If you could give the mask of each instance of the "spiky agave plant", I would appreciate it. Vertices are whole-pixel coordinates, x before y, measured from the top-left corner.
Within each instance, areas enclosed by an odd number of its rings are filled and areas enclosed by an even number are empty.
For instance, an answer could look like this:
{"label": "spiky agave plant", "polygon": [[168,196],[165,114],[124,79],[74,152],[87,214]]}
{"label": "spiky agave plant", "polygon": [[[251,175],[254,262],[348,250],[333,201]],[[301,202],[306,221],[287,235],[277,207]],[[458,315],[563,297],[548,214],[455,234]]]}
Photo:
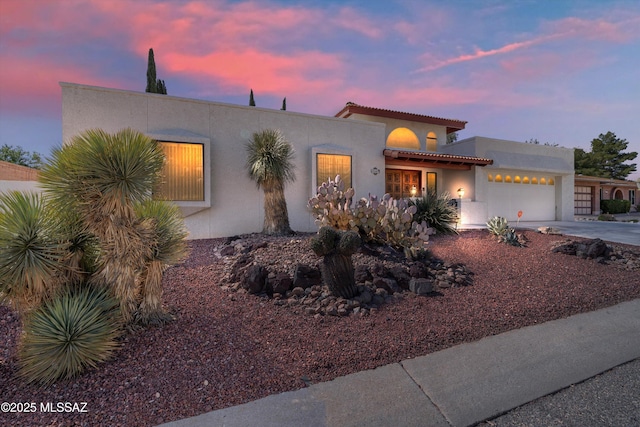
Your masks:
{"label": "spiky agave plant", "polygon": [[18,354],[20,365],[20,374],[29,382],[37,382],[43,385],[49,385],[57,380],[72,378],[108,359],[118,347],[117,338],[121,331],[118,312],[120,303],[110,295],[108,288],[85,285],[83,286],[70,286],[27,316]]}
{"label": "spiky agave plant", "polygon": [[136,205],[136,213],[141,218],[152,220],[154,235],[151,257],[147,261],[144,271],[141,277],[141,302],[136,315],[137,321],[144,325],[152,323],[163,323],[172,318],[162,309],[162,276],[165,269],[184,260],[188,254],[188,248],[186,243],[187,231],[180,210],[176,205],[166,201],[154,200],[148,200]]}
{"label": "spiky agave plant", "polygon": [[55,199],[57,204],[75,209],[90,233],[96,237],[99,243],[99,255],[96,272],[92,277],[92,282],[112,288],[121,305],[121,312],[125,321],[130,321],[135,308],[138,291],[136,279],[150,255],[153,233],[149,221],[140,220],[135,214],[133,205],[150,197],[153,186],[157,181],[164,162],[164,153],[157,142],[132,129],[125,129],[114,134],[110,134],[98,129],[86,131],[71,139],[69,144],[53,152],[52,158],[40,173],[40,181],[45,191]]}
{"label": "spiky agave plant", "polygon": [[508,221],[504,217],[496,216],[489,219],[486,224],[489,232],[499,238],[505,234],[509,228],[508,225]]}
{"label": "spiky agave plant", "polygon": [[256,132],[246,147],[247,151],[247,167],[250,177],[264,193],[264,216],[263,234],[291,234],[284,190],[285,183],[295,179],[293,159],[294,155],[293,147],[286,140],[279,130],[267,129],[260,132]]}
{"label": "spiky agave plant", "polygon": [[443,192],[440,196],[434,189],[428,189],[422,197],[410,201],[410,203],[416,206],[417,210],[413,217],[419,223],[425,220],[429,227],[435,229],[437,233],[448,234],[458,234],[456,227],[458,219],[458,215],[456,206],[451,204],[451,198],[448,192]]}
{"label": "spiky agave plant", "polygon": [[25,312],[39,305],[42,300],[53,293],[66,267],[65,263],[68,256],[68,245],[59,234],[54,216],[47,213],[44,198],[41,194],[14,191],[0,194],[0,298],[10,300],[18,311]]}

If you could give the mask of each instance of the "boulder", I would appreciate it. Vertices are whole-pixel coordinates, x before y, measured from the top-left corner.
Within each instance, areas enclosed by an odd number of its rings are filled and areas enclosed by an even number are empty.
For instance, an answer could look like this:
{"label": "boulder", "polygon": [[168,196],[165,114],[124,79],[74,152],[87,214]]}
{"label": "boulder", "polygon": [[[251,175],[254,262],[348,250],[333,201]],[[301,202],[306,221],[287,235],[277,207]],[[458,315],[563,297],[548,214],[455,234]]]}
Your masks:
{"label": "boulder", "polygon": [[274,278],[269,278],[269,286],[274,294],[275,293],[286,294],[287,291],[292,288],[293,282],[291,278],[287,273],[282,272],[276,274]]}
{"label": "boulder", "polygon": [[247,290],[250,294],[257,294],[262,292],[265,290],[266,280],[267,282],[268,271],[262,266],[258,264],[249,267],[246,271],[246,273],[241,283],[243,288]]}
{"label": "boulder", "polygon": [[432,280],[425,278],[412,278],[409,283],[409,290],[414,293],[418,295],[427,295],[433,292],[433,284]]}
{"label": "boulder", "polygon": [[309,266],[304,264],[297,264],[294,270],[293,277],[293,287],[300,287],[304,289],[317,285],[321,285],[322,281],[320,270]]}

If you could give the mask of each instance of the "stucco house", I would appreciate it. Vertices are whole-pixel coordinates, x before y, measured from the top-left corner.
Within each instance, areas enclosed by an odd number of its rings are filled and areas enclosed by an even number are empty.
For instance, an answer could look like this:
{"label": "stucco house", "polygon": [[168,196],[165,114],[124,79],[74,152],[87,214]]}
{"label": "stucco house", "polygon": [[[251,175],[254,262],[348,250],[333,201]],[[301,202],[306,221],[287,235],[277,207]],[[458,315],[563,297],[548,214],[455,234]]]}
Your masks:
{"label": "stucco house", "polygon": [[[246,156],[245,146],[254,132],[269,128],[279,129],[295,149],[296,180],[285,188],[291,228],[298,231],[313,231],[317,229],[307,208],[307,202],[322,181],[339,174],[356,190],[356,198],[389,193],[396,197],[420,196],[427,188],[434,188],[440,193],[447,191],[461,203],[462,224],[484,224],[489,217],[499,215],[515,221],[518,211],[524,211],[523,220],[574,220],[574,162],[572,149],[528,144],[477,136],[447,145],[447,135],[465,128],[466,121],[375,108],[348,103],[333,117],[307,114],[67,83],[60,83],[62,90],[62,125],[64,142],[86,129],[100,128],[112,133],[129,126],[161,142],[167,156],[162,194],[176,202],[182,210],[191,238],[209,238],[261,231],[263,220],[262,193],[249,178],[245,168]],[[458,199],[458,189],[465,193]]]}
{"label": "stucco house", "polygon": [[591,176],[581,175],[575,175],[575,200],[574,205],[575,215],[597,215],[601,213],[601,208],[600,204],[601,200],[626,200],[630,201],[631,207],[631,211],[635,211],[638,204],[637,193],[640,189],[640,183],[632,181]]}

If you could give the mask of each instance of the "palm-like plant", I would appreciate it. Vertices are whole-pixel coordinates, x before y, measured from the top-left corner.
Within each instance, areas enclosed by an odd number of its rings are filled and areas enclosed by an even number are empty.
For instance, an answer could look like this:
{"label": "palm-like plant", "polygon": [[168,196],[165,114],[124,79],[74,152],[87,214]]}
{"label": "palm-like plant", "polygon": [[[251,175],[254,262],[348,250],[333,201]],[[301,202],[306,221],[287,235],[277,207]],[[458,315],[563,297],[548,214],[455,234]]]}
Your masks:
{"label": "palm-like plant", "polygon": [[21,364],[20,374],[26,378],[28,382],[37,382],[47,385],[59,379],[71,378],[107,359],[118,347],[117,338],[121,332],[118,313],[118,301],[112,298],[107,288],[85,286],[70,286],[30,314],[25,321],[25,329],[18,356]]}
{"label": "palm-like plant", "polygon": [[68,244],[60,237],[54,216],[47,214],[43,196],[36,193],[14,192],[0,193],[0,297],[11,301],[20,312],[24,312],[38,305],[45,298],[53,293],[66,269],[67,250]]}
{"label": "palm-like plant", "polygon": [[149,200],[136,205],[136,213],[140,218],[149,219],[153,222],[154,241],[151,256],[146,263],[145,269],[141,277],[141,302],[137,314],[137,319],[141,324],[162,323],[172,318],[162,309],[162,275],[165,269],[184,260],[188,253],[188,248],[185,240],[188,233],[184,225],[181,214],[177,206],[164,201],[154,200]]}
{"label": "palm-like plant", "polygon": [[150,197],[153,186],[157,181],[164,162],[164,155],[158,143],[137,131],[126,129],[111,135],[99,129],[85,131],[72,139],[68,145],[53,152],[52,158],[40,173],[40,181],[43,187],[51,196],[56,206],[75,210],[82,222],[99,243],[100,254],[96,271],[91,280],[100,285],[111,286],[121,305],[121,312],[125,321],[129,321],[135,308],[137,295],[136,278],[143,269],[146,260],[150,258],[153,233],[150,221],[138,219],[134,211],[134,205]]}
{"label": "palm-like plant", "polygon": [[428,189],[422,197],[410,202],[411,204],[415,205],[417,209],[414,219],[419,223],[423,221],[427,222],[428,226],[443,234],[459,234],[455,227],[458,220],[457,207],[451,204],[451,199],[448,192],[444,192],[439,196],[436,191],[432,189]]}
{"label": "palm-like plant", "polygon": [[291,182],[295,180],[293,159],[294,155],[293,147],[286,140],[279,130],[268,129],[255,133],[247,146],[247,166],[250,178],[255,181],[258,187],[263,189],[264,195],[264,207],[265,215],[263,229],[264,234],[292,234],[290,227],[286,202],[284,194],[284,186],[286,182]]}

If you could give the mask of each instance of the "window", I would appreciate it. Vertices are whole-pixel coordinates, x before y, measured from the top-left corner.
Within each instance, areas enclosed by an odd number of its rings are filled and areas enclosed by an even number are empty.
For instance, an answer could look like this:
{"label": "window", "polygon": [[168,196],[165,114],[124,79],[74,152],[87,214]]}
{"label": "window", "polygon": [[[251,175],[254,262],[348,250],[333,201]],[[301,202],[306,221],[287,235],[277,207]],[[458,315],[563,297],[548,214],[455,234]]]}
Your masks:
{"label": "window", "polygon": [[427,135],[426,142],[426,150],[432,152],[438,151],[437,150],[437,137],[435,133],[430,131]]}
{"label": "window", "polygon": [[340,175],[345,184],[345,188],[349,188],[352,187],[352,160],[351,155],[329,154],[322,154],[318,153],[316,156],[317,172],[316,186],[320,186],[321,184],[329,179],[333,180],[338,175]]}
{"label": "window", "polygon": [[393,130],[389,135],[386,142],[386,146],[392,148],[402,148],[416,150],[420,150],[420,143],[418,138],[415,133],[411,130],[405,127],[401,127]]}
{"label": "window", "polygon": [[629,200],[632,206],[636,204],[635,191],[636,190],[629,190]]}
{"label": "window", "polygon": [[437,173],[433,172],[428,172],[426,173],[427,177],[427,189],[430,190],[437,192]]}
{"label": "window", "polygon": [[203,144],[195,143],[182,143],[159,141],[166,156],[166,162],[162,172],[162,181],[156,192],[156,197],[174,201],[204,201],[204,148]]}

